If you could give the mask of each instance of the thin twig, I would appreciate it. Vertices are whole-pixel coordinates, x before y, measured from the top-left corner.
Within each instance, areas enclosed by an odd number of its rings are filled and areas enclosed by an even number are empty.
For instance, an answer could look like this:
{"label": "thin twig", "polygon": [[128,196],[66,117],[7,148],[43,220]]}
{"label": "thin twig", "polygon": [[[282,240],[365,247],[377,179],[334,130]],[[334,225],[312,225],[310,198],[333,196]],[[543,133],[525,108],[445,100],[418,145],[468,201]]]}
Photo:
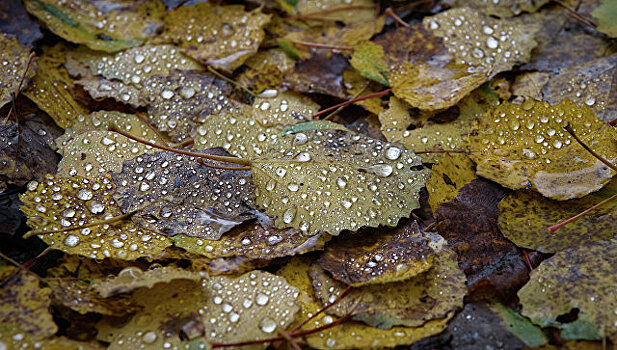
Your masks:
{"label": "thin twig", "polygon": [[606,165],[611,169],[617,172],[617,166],[614,165],[604,158],[598,154],[585,144],[576,134],[570,125],[571,124],[567,124],[564,128],[582,147],[590,153],[596,158]]}
{"label": "thin twig", "polygon": [[310,118],[315,119],[322,115],[334,110],[342,106],[346,106],[353,103],[372,98],[376,97],[380,97],[388,94],[392,91],[391,90],[390,88],[379,92],[369,94],[355,99],[349,100],[331,107],[325,109],[315,114]]}
{"label": "thin twig", "polygon": [[388,15],[389,16],[397,23],[405,27],[409,27],[409,24],[404,21],[395,13],[391,7],[389,7],[385,10],[384,14]]}
{"label": "thin twig", "polygon": [[257,95],[252,91],[246,87],[239,83],[227,77],[219,72],[211,66],[208,65],[207,68],[211,73],[237,87],[238,87],[249,94],[253,97]]}
{"label": "thin twig", "polygon": [[574,221],[585,215],[593,210],[594,210],[613,200],[617,199],[617,194],[614,195],[604,200],[585,210],[576,215],[569,218],[563,221],[548,228],[549,234],[553,233],[558,229],[569,223]]}
{"label": "thin twig", "polygon": [[594,29],[597,28],[598,24],[594,21],[591,19],[587,17],[582,15],[575,10],[568,6],[567,4],[560,0],[553,0],[553,1],[568,11],[571,17],[580,22],[589,26],[593,27]]}
{"label": "thin twig", "polygon": [[174,153],[181,154],[198,158],[202,158],[222,162],[243,165],[247,167],[236,167],[232,169],[236,170],[246,170],[250,169],[251,161],[235,157],[225,156],[210,155],[201,153],[182,150],[175,149],[170,147],[159,145],[132,135],[121,130],[114,125],[111,125],[107,130],[118,133],[128,138],[140,143],[156,148],[163,150],[169,151]]}
{"label": "thin twig", "polygon": [[334,301],[323,308],[306,320],[297,326],[292,329],[289,333],[293,334],[295,332],[300,329],[309,322],[330,308],[335,305],[348,295],[349,295],[353,287],[349,286],[341,293]]}

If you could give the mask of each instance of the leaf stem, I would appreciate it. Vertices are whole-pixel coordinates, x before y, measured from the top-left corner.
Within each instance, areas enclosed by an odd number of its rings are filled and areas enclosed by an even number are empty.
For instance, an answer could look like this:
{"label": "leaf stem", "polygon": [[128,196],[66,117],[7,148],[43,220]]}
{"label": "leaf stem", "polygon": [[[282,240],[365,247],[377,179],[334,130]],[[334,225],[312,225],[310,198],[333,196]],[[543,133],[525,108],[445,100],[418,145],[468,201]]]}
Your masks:
{"label": "leaf stem", "polygon": [[256,95],[255,93],[246,87],[235,81],[227,77],[212,67],[208,65],[207,67],[208,71],[215,75],[221,79],[226,81],[235,86],[238,87],[253,97]]}
{"label": "leaf stem", "polygon": [[596,209],[613,200],[617,198],[617,194],[614,195],[604,200],[585,210],[576,215],[569,218],[563,221],[548,228],[549,234],[553,233],[558,229],[569,223],[574,221],[585,215],[591,211]]}
{"label": "leaf stem", "polygon": [[581,146],[596,158],[606,165],[611,169],[617,172],[617,166],[614,165],[600,155],[594,151],[581,140],[576,134],[568,122],[564,128]]}
{"label": "leaf stem", "polygon": [[[246,167],[233,167],[232,170],[246,170],[250,167],[252,163],[251,161],[235,157],[225,156],[210,155],[201,153],[182,150],[175,149],[170,147],[158,145],[149,141],[140,138],[132,135],[121,130],[114,125],[110,125],[108,129],[110,131],[118,133],[128,138],[140,143],[159,149],[179,154],[216,161],[235,164],[243,165]],[[209,164],[206,166],[210,166]]]}
{"label": "leaf stem", "polygon": [[314,48],[323,49],[327,49],[343,51],[352,51],[353,47],[349,46],[337,45],[324,44],[320,43],[301,41],[297,40],[292,40],[291,43],[299,45]]}
{"label": "leaf stem", "polygon": [[293,328],[290,332],[292,334],[303,327],[305,325],[312,320],[330,308],[335,305],[348,295],[349,295],[352,289],[352,286],[348,286],[345,291],[338,296],[334,301],[323,308],[306,320],[297,326]]}
{"label": "leaf stem", "polygon": [[364,100],[372,98],[379,97],[389,94],[391,91],[390,87],[388,89],[378,92],[373,93],[357,98],[349,100],[331,107],[325,109],[315,114],[310,118],[315,119],[340,107],[349,105],[350,104]]}

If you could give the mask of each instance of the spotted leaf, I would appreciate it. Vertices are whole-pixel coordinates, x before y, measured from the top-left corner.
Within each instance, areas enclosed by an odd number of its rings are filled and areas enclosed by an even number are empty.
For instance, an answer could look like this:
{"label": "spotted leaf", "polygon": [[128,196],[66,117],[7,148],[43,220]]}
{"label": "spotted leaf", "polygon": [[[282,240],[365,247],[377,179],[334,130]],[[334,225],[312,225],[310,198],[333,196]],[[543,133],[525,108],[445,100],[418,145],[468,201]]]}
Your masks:
{"label": "spotted leaf", "polygon": [[39,237],[54,248],[70,253],[101,259],[108,257],[126,260],[132,260],[146,256],[155,256],[162,253],[171,243],[167,238],[149,230],[143,230],[130,221],[119,221],[103,225],[101,221],[121,216],[122,212],[111,196],[116,188],[109,177],[89,178],[76,176],[69,178],[48,175],[44,181],[40,182],[33,181],[28,184],[28,191],[20,197],[24,204],[21,208],[28,218],[28,225],[34,229]]}
{"label": "spotted leaf", "polygon": [[577,198],[598,190],[608,183],[614,172],[579,145],[563,128],[568,122],[583,141],[607,160],[613,162],[617,159],[617,147],[612,140],[617,139],[617,135],[612,128],[595,117],[588,107],[579,107],[571,101],[565,100],[559,105],[552,106],[545,102],[530,101],[522,106],[505,103],[489,111],[480,121],[476,129],[478,134],[470,136],[471,159],[477,163],[477,174],[497,182],[506,187],[514,189],[532,188],[546,197],[558,200]]}
{"label": "spotted leaf", "polygon": [[[180,234],[214,240],[219,239],[222,234],[254,216],[251,212],[254,205],[254,187],[248,171],[214,169],[200,163],[214,164],[215,162],[186,157],[166,151],[144,154],[124,163],[121,173],[113,174],[116,190],[114,197],[121,210],[125,213],[137,212],[130,218],[139,225],[167,236]],[[208,149],[204,154],[224,156],[229,154],[219,149]]]}
{"label": "spotted leaf", "polygon": [[420,159],[411,152],[397,145],[379,141],[365,136],[341,130],[310,130],[284,136],[260,158],[252,160],[252,175],[257,191],[257,204],[266,210],[269,215],[275,217],[277,227],[293,227],[307,234],[324,231],[335,236],[344,229],[356,230],[362,227],[384,225],[395,226],[400,218],[408,216],[413,209],[419,206],[418,192],[424,185],[426,172],[415,168],[421,165]]}
{"label": "spotted leaf", "polygon": [[0,108],[12,100],[14,95],[19,89],[22,78],[25,74],[25,80],[22,87],[26,86],[29,79],[33,77],[36,69],[32,66],[26,73],[26,68],[30,53],[30,49],[18,43],[16,39],[9,38],[0,32],[0,60],[3,66],[0,82]]}

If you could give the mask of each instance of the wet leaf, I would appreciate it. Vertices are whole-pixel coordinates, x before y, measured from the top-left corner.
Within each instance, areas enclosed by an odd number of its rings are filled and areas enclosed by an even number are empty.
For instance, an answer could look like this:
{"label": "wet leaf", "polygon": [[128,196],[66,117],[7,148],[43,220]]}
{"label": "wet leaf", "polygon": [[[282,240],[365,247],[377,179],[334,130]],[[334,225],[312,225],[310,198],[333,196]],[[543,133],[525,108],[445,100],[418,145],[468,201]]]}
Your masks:
{"label": "wet leaf", "polygon": [[[271,147],[280,138],[279,134],[287,128],[302,122],[310,120],[311,115],[320,107],[309,98],[290,92],[283,92],[271,98],[261,97],[255,99],[252,107],[244,105],[238,107],[240,112],[231,114],[226,112],[209,115],[196,130],[195,143],[195,149],[204,149],[214,147],[222,147],[232,154],[241,158],[250,159],[261,156],[265,150]],[[332,127],[339,124],[324,122],[324,125]]]}
{"label": "wet leaf", "polygon": [[[545,261],[531,273],[530,280],[518,293],[522,306],[522,314],[528,317],[535,323],[543,327],[551,326],[561,329],[561,338],[565,340],[578,339],[600,340],[604,335],[614,342],[617,336],[616,315],[614,311],[617,307],[614,267],[617,261],[615,242],[595,242],[561,251]],[[571,313],[574,309],[574,321],[559,316]]]}
{"label": "wet leaf", "polygon": [[[108,224],[97,224],[103,220],[122,215],[120,209],[112,198],[115,187],[109,177],[94,178],[74,177],[68,178],[48,176],[41,183],[34,181],[28,184],[28,191],[20,197],[24,204],[21,209],[28,217],[28,225],[39,232],[39,237],[54,248],[70,253],[98,259],[109,257],[126,260],[132,260],[146,256],[155,256],[162,253],[171,243],[167,238],[151,231],[142,229],[129,221],[120,221]],[[91,223],[92,227],[83,227]]]}
{"label": "wet leaf", "polygon": [[131,133],[156,144],[165,145],[165,141],[135,115],[131,115],[118,112],[99,111],[86,115],[80,115],[73,127],[66,130],[65,134],[56,140],[58,151],[63,157],[58,166],[58,175],[69,176],[98,176],[104,173],[121,171],[123,162],[134,158],[147,152],[152,152],[152,147],[136,142],[116,133],[107,130],[110,126],[115,125],[120,129]]}
{"label": "wet leaf", "polygon": [[[0,108],[12,100],[14,95],[18,90],[26,69],[30,54],[30,49],[22,45],[15,39],[9,37],[0,32],[0,59],[3,63],[3,66],[0,83]],[[34,76],[35,67],[31,67],[25,76],[25,80],[22,87],[25,87],[30,79]]]}
{"label": "wet leaf", "polygon": [[29,272],[8,266],[2,266],[0,269],[0,299],[3,301],[0,304],[0,322],[7,322],[34,336],[41,337],[46,337],[55,334],[58,329],[49,310],[51,302],[51,289],[39,286],[39,280],[36,276]]}
{"label": "wet leaf", "polygon": [[345,87],[343,86],[342,75],[344,71],[350,68],[348,61],[342,54],[334,54],[320,50],[311,55],[308,59],[300,61],[295,65],[294,69],[285,75],[284,80],[284,85],[295,91],[313,94],[314,93],[323,94],[340,98],[346,98]]}
{"label": "wet leaf", "polygon": [[496,1],[474,0],[448,0],[444,2],[450,6],[463,7],[468,6],[477,9],[487,15],[502,18],[507,18],[519,15],[524,12],[532,13],[537,11],[542,6],[549,2],[549,0],[537,0],[533,1],[523,0],[502,0]]}
{"label": "wet leaf", "polygon": [[613,38],[617,37],[617,23],[615,19],[617,16],[617,6],[613,1],[602,0],[600,5],[591,13],[594,17],[598,19],[599,24],[597,30],[608,35]]}
{"label": "wet leaf", "polygon": [[357,22],[362,22],[374,19],[375,15],[375,9],[370,7],[376,6],[373,0],[322,0],[317,2],[309,0],[297,0],[294,5],[295,15],[308,16],[307,20],[311,20],[310,15],[321,11],[354,6],[365,6],[369,8],[353,8],[327,13],[320,13],[314,16],[321,20],[336,21],[340,21],[346,24]]}
{"label": "wet leaf", "polygon": [[389,68],[385,58],[384,47],[373,42],[365,42],[355,47],[349,63],[364,76],[389,87],[389,83],[387,77]]}
{"label": "wet leaf", "polygon": [[56,154],[48,145],[48,141],[58,134],[58,129],[45,125],[41,118],[27,116],[29,117],[20,117],[20,122],[0,125],[0,189],[5,188],[7,184],[15,184],[21,186],[34,179],[42,179],[45,174],[55,172],[58,160]]}
{"label": "wet leaf", "polygon": [[503,237],[498,228],[498,213],[497,204],[508,194],[504,189],[491,182],[481,179],[476,179],[460,189],[456,198],[436,209],[438,232],[448,241],[450,246],[459,254],[459,264],[466,274],[471,293],[495,292],[507,299],[519,287],[526,281],[528,273],[522,254],[518,250],[516,246]]}
{"label": "wet leaf", "polygon": [[95,290],[91,289],[91,284],[83,280],[72,277],[64,277],[62,278],[49,278],[45,281],[51,289],[55,301],[81,314],[85,314],[90,312],[104,315],[121,316],[134,311],[130,306],[128,298],[123,296],[107,299],[98,294]]}
{"label": "wet leaf", "polygon": [[435,216],[437,210],[443,204],[447,203],[458,195],[461,188],[476,178],[473,162],[466,155],[456,155],[452,156],[447,154],[438,161],[440,162],[432,167],[431,177],[427,180],[426,184],[429,195],[428,202]]}
{"label": "wet leaf", "polygon": [[374,227],[380,225],[395,226],[400,218],[408,216],[413,208],[419,207],[418,190],[424,186],[425,171],[414,169],[422,163],[413,153],[395,144],[386,143],[364,136],[341,130],[313,130],[286,135],[279,139],[278,144],[265,152],[262,158],[252,161],[252,175],[256,188],[258,206],[267,210],[269,216],[276,217],[276,227],[293,227],[308,235],[323,231],[335,236],[344,229],[355,230],[365,226]]}
{"label": "wet leaf", "polygon": [[157,41],[173,43],[179,46],[188,55],[206,63],[216,68],[231,72],[243,64],[245,60],[256,52],[265,35],[263,28],[270,19],[270,15],[263,14],[259,9],[245,11],[243,5],[214,6],[209,3],[200,2],[193,6],[183,6],[166,14],[164,28]]}
{"label": "wet leaf", "polygon": [[[474,91],[468,96],[462,99],[457,105],[445,110],[430,112],[411,113],[409,105],[394,96],[390,100],[389,109],[379,114],[382,132],[389,141],[401,143],[406,147],[417,152],[423,151],[463,149],[466,145],[465,139],[472,130],[474,120],[481,117],[492,106],[497,106],[498,102],[497,96],[483,87]],[[425,162],[434,162],[440,158],[440,154],[425,154],[421,156]],[[445,117],[448,122],[440,122],[439,119]]]}
{"label": "wet leaf", "polygon": [[22,1],[16,0],[8,0],[0,2],[0,32],[17,37],[20,44],[27,46],[32,46],[34,42],[40,39],[43,35],[40,30],[38,23],[29,16]]}
{"label": "wet leaf", "polygon": [[[349,321],[334,328],[325,330],[305,337],[309,346],[320,349],[378,348],[409,344],[429,336],[437,334],[445,329],[449,318],[453,316],[453,312],[446,318],[428,321],[423,326],[414,328],[400,327],[393,327],[387,330],[370,327],[361,322]],[[299,299],[302,309],[298,320],[302,321],[319,311],[323,304],[315,297],[309,273],[310,263],[305,260],[294,258],[276,274],[286,278],[290,284],[298,288],[301,292]],[[302,330],[314,328],[336,321],[337,317],[322,313],[302,328]]]}
{"label": "wet leaf", "polygon": [[181,234],[174,237],[174,245],[191,253],[205,256],[212,259],[223,258],[243,257],[253,260],[269,260],[280,257],[296,255],[315,250],[321,250],[330,236],[325,234],[318,234],[311,236],[306,236],[294,229],[275,229],[273,220],[261,213],[257,212],[258,222],[247,222],[232,229],[216,241],[205,241],[199,238],[186,236]]}
{"label": "wet leaf", "polygon": [[25,0],[27,10],[46,24],[51,31],[63,38],[74,43],[83,44],[94,50],[114,52],[143,44],[147,37],[152,36],[161,25],[161,18],[164,14],[164,7],[162,3],[152,0],[142,0],[134,2],[123,2],[115,0],[95,1],[81,1],[71,0],[67,1],[51,0]]}
{"label": "wet leaf", "polygon": [[615,236],[615,222],[612,218],[614,208],[617,204],[610,202],[582,217],[564,226],[552,233],[548,233],[548,227],[556,224],[571,217],[613,195],[617,192],[617,181],[612,181],[601,190],[582,198],[563,202],[554,201],[543,197],[535,193],[524,191],[518,191],[510,195],[499,203],[499,226],[504,235],[518,246],[539,251],[545,253],[554,253],[568,248],[582,245],[588,242],[609,240]]}
{"label": "wet leaf", "polygon": [[239,83],[252,88],[257,92],[262,92],[267,89],[275,89],[279,87],[283,80],[284,75],[293,68],[295,62],[281,49],[276,48],[263,51],[261,51],[248,58],[245,63],[246,69],[238,78]]}
{"label": "wet leaf", "polygon": [[617,156],[617,150],[612,140],[617,136],[612,128],[594,116],[591,110],[586,106],[580,107],[568,100],[564,100],[561,104],[553,106],[545,102],[530,101],[522,106],[505,103],[491,110],[481,119],[477,128],[477,134],[470,137],[471,158],[477,163],[477,174],[497,182],[506,187],[514,189],[529,188],[536,190],[544,196],[558,200],[577,198],[598,190],[608,183],[614,172],[580,146],[563,128],[568,123],[585,143],[609,161],[614,161]]}
{"label": "wet leaf", "polygon": [[[119,81],[127,85],[132,85],[138,89],[142,87],[141,83],[154,75],[168,76],[172,69],[202,71],[203,67],[197,62],[181,53],[179,49],[172,45],[146,45],[140,47],[128,49],[114,54],[110,54],[83,49],[70,52],[67,56],[66,66],[70,74],[74,76],[87,76],[83,70],[87,68],[92,76],[101,76],[105,79]],[[100,89],[105,90],[101,85]]]}
{"label": "wet leaf", "polygon": [[430,239],[423,235],[416,222],[409,225],[387,232],[372,230],[346,237],[342,236],[329,243],[318,261],[320,267],[330,273],[337,280],[353,286],[361,286],[371,284],[381,284],[407,280],[423,273],[431,268],[436,253],[429,247]]}
{"label": "wet leaf", "polygon": [[90,287],[100,294],[103,298],[107,298],[113,295],[129,292],[141,287],[152,289],[156,283],[169,283],[175,280],[189,280],[199,282],[208,275],[189,271],[183,269],[171,266],[164,267],[152,268],[144,271],[137,267],[128,267],[119,272],[118,275],[110,279],[94,281]]}
{"label": "wet leaf", "polygon": [[298,293],[298,289],[290,285],[283,278],[261,271],[252,271],[238,277],[217,276],[201,283],[185,280],[175,280],[165,284],[158,284],[152,289],[139,288],[133,294],[133,300],[143,307],[143,311],[135,315],[130,322],[120,328],[103,324],[99,326],[99,337],[112,338],[110,349],[123,349],[138,346],[148,346],[154,348],[168,347],[173,345],[182,346],[190,341],[202,343],[253,340],[268,338],[274,335],[277,329],[284,329],[292,320],[298,308],[295,304]]}
{"label": "wet leaf", "polygon": [[[426,272],[405,281],[365,286],[352,289],[351,294],[327,311],[340,317],[348,313],[356,303],[359,303],[352,319],[362,321],[373,327],[384,329],[389,329],[394,326],[401,325],[409,327],[418,327],[431,320],[447,317],[450,312],[463,306],[463,298],[467,291],[464,274],[458,267],[456,253],[445,246],[445,241],[440,236],[433,236],[429,244],[437,251],[431,268]],[[313,265],[310,270],[316,295],[324,305],[332,301],[346,289],[346,285],[335,280],[317,265]]]}
{"label": "wet leaf", "polygon": [[537,346],[547,344],[548,340],[539,328],[513,310],[500,303],[494,302],[467,303],[463,310],[454,317],[446,331],[437,336],[434,342],[445,343],[445,348],[469,350],[477,349],[478,345],[508,350],[520,349],[529,346]]}
{"label": "wet leaf", "polygon": [[583,64],[570,66],[562,68],[557,74],[553,74],[542,90],[544,99],[552,104],[557,104],[564,98],[570,99],[580,106],[586,105],[590,107],[597,117],[605,121],[610,121],[615,118],[617,111],[617,103],[615,102],[617,95],[614,86],[614,78],[617,73],[617,53],[610,56],[587,62]]}
{"label": "wet leaf", "polygon": [[[140,226],[170,237],[180,233],[190,236],[216,240],[224,233],[254,216],[251,212],[254,205],[254,187],[248,171],[214,169],[201,164],[194,158],[185,157],[167,151],[145,154],[123,163],[122,173],[112,175],[116,189],[114,197],[120,209],[126,214],[139,211],[130,218]],[[219,149],[210,149],[202,153],[223,156],[229,154]],[[215,162],[202,160],[205,164],[215,164]]]}
{"label": "wet leaf", "polygon": [[84,106],[75,101],[71,93],[75,86],[66,69],[62,66],[65,62],[65,53],[68,49],[68,45],[62,43],[51,47],[44,47],[42,55],[38,58],[37,63],[39,67],[31,83],[22,93],[36,103],[39,107],[53,118],[57,125],[63,128],[67,128],[74,124],[79,116],[88,114],[88,109]]}
{"label": "wet leaf", "polygon": [[34,336],[27,333],[21,328],[12,323],[6,322],[0,322],[0,347],[4,346],[4,348],[9,349],[36,350],[34,349],[59,350],[101,350],[105,347],[95,342],[81,342],[65,337],[44,337]]}

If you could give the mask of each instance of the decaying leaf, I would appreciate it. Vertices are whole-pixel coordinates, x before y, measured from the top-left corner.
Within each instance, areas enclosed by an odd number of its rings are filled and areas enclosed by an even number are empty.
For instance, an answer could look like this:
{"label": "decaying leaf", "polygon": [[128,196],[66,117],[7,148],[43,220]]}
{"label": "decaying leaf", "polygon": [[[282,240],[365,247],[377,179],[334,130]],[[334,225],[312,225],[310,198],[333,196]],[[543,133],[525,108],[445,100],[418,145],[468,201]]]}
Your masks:
{"label": "decaying leaf", "polygon": [[298,92],[323,94],[340,98],[347,98],[341,77],[344,71],[351,68],[348,63],[346,57],[340,54],[333,54],[329,52],[325,52],[317,51],[307,59],[297,62],[293,70],[286,74],[284,78],[284,85]]}
{"label": "decaying leaf", "polygon": [[39,337],[46,337],[55,334],[58,329],[49,310],[51,302],[51,289],[39,286],[39,279],[33,273],[8,266],[0,266],[0,301],[0,322],[5,323],[10,323],[24,331],[32,335]]}
{"label": "decaying leaf", "polygon": [[255,212],[258,217],[258,221],[252,221],[236,226],[217,240],[206,240],[196,237],[192,237],[181,234],[174,237],[174,245],[189,252],[207,257],[211,259],[242,257],[253,260],[265,260],[305,253],[310,251],[322,249],[324,244],[331,236],[324,234],[318,234],[310,236],[306,236],[294,229],[277,229],[274,225],[274,220],[259,212]]}
{"label": "decaying leaf", "polygon": [[153,0],[141,0],[133,2],[127,2],[116,0],[95,1],[63,0],[26,0],[25,4],[28,11],[45,23],[52,32],[69,41],[85,45],[94,50],[113,52],[141,45],[148,37],[154,35],[161,24],[161,18],[164,14],[164,7],[161,2]]}
{"label": "decaying leaf", "polygon": [[82,115],[88,114],[88,109],[84,106],[75,101],[71,93],[75,86],[66,69],[62,66],[65,62],[65,53],[68,49],[68,45],[61,43],[51,47],[44,47],[42,51],[42,55],[38,58],[37,63],[39,67],[31,83],[22,93],[37,104],[40,108],[51,116],[59,127],[63,128],[67,128],[74,124],[78,117]]}
{"label": "decaying leaf", "polygon": [[547,197],[558,200],[577,198],[598,190],[608,183],[614,172],[579,145],[563,128],[568,123],[582,140],[600,155],[612,162],[617,159],[617,147],[613,140],[617,139],[617,135],[611,127],[595,117],[587,106],[579,107],[571,101],[565,100],[559,105],[552,106],[547,103],[530,100],[523,107],[505,103],[491,110],[481,119],[477,128],[477,134],[470,137],[471,158],[477,163],[477,174],[497,182],[506,187],[514,189],[531,188]]}
{"label": "decaying leaf", "polygon": [[112,198],[115,188],[110,177],[88,178],[75,176],[71,178],[47,175],[46,179],[40,182],[35,181],[28,183],[28,191],[20,197],[24,204],[21,209],[28,217],[28,225],[38,232],[39,237],[54,248],[70,253],[101,259],[108,257],[126,260],[132,260],[146,256],[155,256],[161,254],[165,248],[171,245],[171,241],[165,237],[154,232],[140,228],[130,221],[120,221],[102,225],[101,221],[122,215],[121,210]]}
{"label": "decaying leaf", "polygon": [[[325,330],[305,337],[309,346],[318,349],[381,348],[410,344],[423,338],[437,334],[445,329],[448,321],[455,313],[450,313],[446,318],[428,321],[423,326],[414,328],[400,327],[393,327],[387,330],[370,327],[363,323],[354,321],[348,321],[334,328]],[[323,304],[315,297],[309,273],[310,262],[305,259],[294,258],[276,274],[286,278],[289,283],[300,290],[299,301],[302,309],[296,325],[312,316],[321,309]],[[303,330],[315,328],[336,321],[337,317],[322,313],[301,328]]]}
{"label": "decaying leaf", "polygon": [[[605,336],[613,341],[617,340],[617,314],[613,311],[617,310],[617,283],[613,268],[617,262],[616,245],[615,241],[585,244],[561,251],[545,261],[531,273],[530,280],[518,293],[522,306],[522,313],[533,322],[543,327],[555,327],[561,329],[561,338],[565,340],[578,339],[598,340]],[[571,315],[574,317],[566,317],[561,315]]]}
{"label": "decaying leaf", "polygon": [[164,28],[157,41],[175,43],[188,55],[215,67],[228,71],[232,71],[241,65],[245,60],[256,52],[265,35],[263,28],[268,22],[271,16],[261,13],[260,9],[245,11],[242,5],[215,6],[207,2],[200,2],[193,6],[184,6],[166,14]]}
{"label": "decaying leaf", "polygon": [[15,184],[21,186],[34,179],[42,179],[45,174],[55,172],[58,159],[55,153],[49,146],[48,142],[59,133],[57,129],[51,126],[46,125],[41,118],[29,116],[21,116],[19,122],[4,125],[0,124],[0,189],[4,189],[9,184]]}
{"label": "decaying leaf", "polygon": [[43,35],[40,30],[38,23],[29,16],[22,1],[18,0],[5,0],[0,3],[0,32],[17,37],[19,43],[26,46],[32,46],[34,42],[40,39]]}
{"label": "decaying leaf", "polygon": [[401,228],[387,232],[382,232],[375,229],[345,237],[341,236],[328,244],[324,252],[318,261],[320,267],[331,273],[334,278],[340,281],[353,286],[360,286],[370,284],[380,284],[407,280],[425,272],[432,267],[435,254],[434,250],[429,247],[430,239],[423,235],[416,222]]}
{"label": "decaying leaf", "polygon": [[276,48],[263,51],[261,51],[250,57],[245,61],[246,70],[242,72],[238,79],[239,83],[253,88],[257,92],[262,92],[267,89],[277,89],[282,83],[284,75],[293,68],[295,62],[281,49]]}
{"label": "decaying leaf", "polygon": [[33,350],[37,349],[62,350],[101,350],[105,349],[102,345],[96,342],[81,342],[65,337],[46,337],[34,336],[26,332],[21,328],[12,323],[6,322],[0,322],[0,347],[7,349],[16,349]]}
{"label": "decaying leaf", "polygon": [[168,283],[174,280],[191,280],[197,282],[208,276],[201,273],[186,270],[171,266],[154,268],[144,271],[136,267],[128,267],[119,272],[118,275],[110,279],[96,281],[92,283],[91,287],[103,297],[107,298],[113,295],[122,293],[126,293],[138,288],[151,288],[158,283]]}
{"label": "decaying leaf", "polygon": [[284,329],[291,323],[298,308],[294,303],[298,295],[298,289],[290,285],[283,278],[261,271],[252,271],[238,277],[217,276],[200,283],[187,280],[174,280],[167,283],[159,283],[153,289],[139,288],[133,292],[133,300],[145,309],[133,317],[130,322],[120,328],[102,322],[99,327],[99,336],[103,339],[112,339],[110,349],[131,349],[137,346],[148,346],[154,348],[181,346],[192,343],[206,346],[211,342],[221,342],[264,339],[272,336],[278,329]]}
{"label": "decaying leaf", "polygon": [[617,53],[610,56],[587,62],[583,64],[570,66],[560,69],[559,73],[552,75],[547,83],[542,90],[544,99],[552,104],[557,104],[566,98],[572,100],[580,106],[585,105],[590,107],[597,117],[605,121],[610,121],[614,119],[617,114],[617,91],[615,87],[616,82],[615,77],[617,73]]}
{"label": "decaying leaf", "polygon": [[[352,289],[351,294],[331,308],[327,312],[340,317],[348,313],[357,304],[354,314],[353,319],[362,321],[376,328],[389,329],[394,326],[401,325],[409,327],[418,327],[431,320],[447,317],[450,312],[463,306],[463,298],[467,291],[464,274],[458,267],[457,254],[445,245],[443,238],[436,236],[431,238],[430,244],[436,251],[432,267],[427,271],[405,281],[365,286]],[[310,270],[316,295],[324,305],[335,300],[346,288],[345,284],[335,280],[317,265],[313,265]]]}
{"label": "decaying leaf", "polygon": [[399,146],[341,130],[309,130],[281,137],[276,145],[265,151],[262,157],[252,161],[252,176],[256,187],[257,203],[271,216],[276,217],[276,227],[293,227],[308,235],[324,231],[335,236],[344,229],[355,230],[365,226],[374,227],[380,225],[395,226],[400,218],[408,216],[413,209],[419,206],[418,191],[425,183],[425,171],[415,169],[421,164],[420,159],[411,152]]}
{"label": "decaying leaf", "polygon": [[[166,151],[145,154],[123,163],[122,172],[113,175],[116,190],[114,197],[120,209],[126,214],[139,211],[130,218],[140,226],[167,236],[173,236],[180,233],[190,236],[216,240],[224,233],[254,216],[251,212],[254,205],[254,186],[248,171],[215,169],[202,164],[215,164],[215,162],[186,157]],[[202,152],[209,155],[228,156],[226,152],[220,149],[210,149]]]}
{"label": "decaying leaf", "polygon": [[554,201],[543,197],[535,193],[526,191],[518,191],[508,196],[499,203],[499,226],[505,237],[521,247],[535,250],[545,253],[554,253],[568,248],[582,245],[588,242],[610,240],[615,236],[615,229],[614,210],[616,203],[610,202],[551,233],[547,232],[549,227],[569,218],[613,195],[617,192],[617,181],[612,181],[605,187],[599,191],[582,198],[563,202]]}
{"label": "decaying leaf", "polygon": [[457,196],[461,188],[476,178],[473,163],[466,155],[452,155],[447,154],[438,161],[440,162],[432,167],[431,177],[427,180],[426,184],[429,196],[428,202],[435,216],[436,211],[439,206],[448,202]]}
{"label": "decaying leaf", "polygon": [[35,69],[32,66],[26,73],[26,68],[30,54],[30,49],[20,44],[16,39],[8,37],[0,32],[0,60],[2,63],[2,72],[0,76],[0,108],[13,99],[14,95],[18,90],[23,76],[26,79],[21,87],[25,87],[29,79],[34,76]]}
{"label": "decaying leaf", "polygon": [[507,298],[527,280],[528,269],[524,262],[522,254],[518,250],[516,246],[503,237],[498,228],[498,213],[497,205],[506,195],[507,191],[493,183],[482,179],[475,179],[461,189],[454,199],[436,209],[438,232],[448,241],[450,246],[459,254],[459,264],[467,276],[467,281],[471,293],[489,291],[496,292]]}
{"label": "decaying leaf", "polygon": [[448,328],[426,344],[420,343],[414,345],[413,349],[421,349],[423,345],[443,344],[449,349],[476,350],[479,345],[489,348],[508,350],[514,350],[529,347],[533,347],[547,344],[548,340],[540,328],[535,325],[512,309],[498,302],[479,302],[466,304],[465,308],[452,319]]}
{"label": "decaying leaf", "polygon": [[[306,16],[306,20],[311,22],[311,16],[315,16],[322,20],[336,21],[340,21],[347,24],[357,22],[362,22],[374,19],[375,15],[375,4],[373,0],[322,0],[318,1],[304,0],[292,1],[294,4],[294,14],[301,16]],[[345,8],[344,11],[329,12],[328,10],[337,9],[338,8]],[[352,7],[347,10],[346,7]],[[319,13],[324,11],[327,13]]]}

